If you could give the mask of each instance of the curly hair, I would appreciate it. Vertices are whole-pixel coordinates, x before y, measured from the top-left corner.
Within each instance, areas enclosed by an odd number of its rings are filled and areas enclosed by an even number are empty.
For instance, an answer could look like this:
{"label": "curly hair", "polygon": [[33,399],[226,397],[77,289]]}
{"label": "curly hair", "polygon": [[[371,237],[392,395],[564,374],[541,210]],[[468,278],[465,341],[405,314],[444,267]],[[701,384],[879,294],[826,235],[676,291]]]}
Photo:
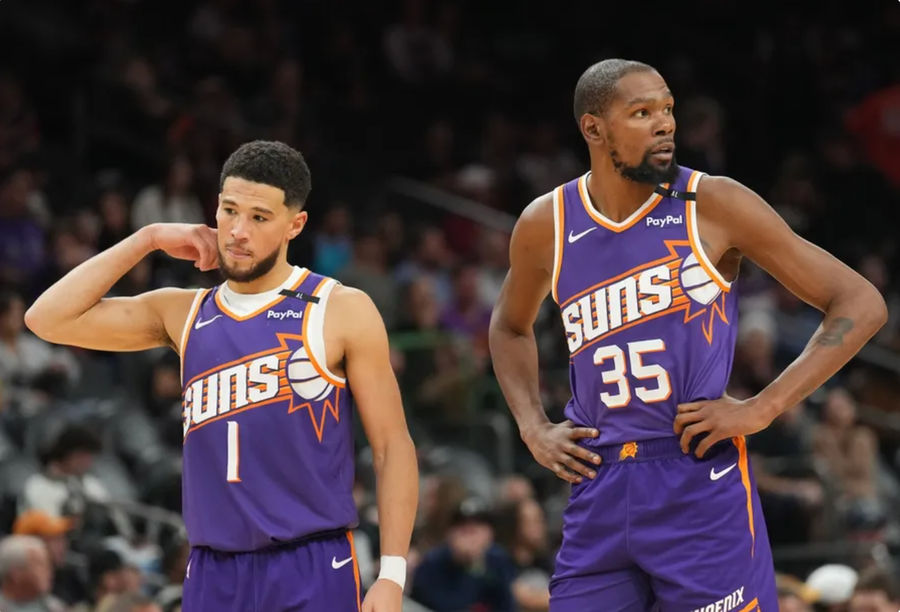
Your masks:
{"label": "curly hair", "polygon": [[302,208],[311,190],[311,178],[309,169],[301,153],[282,142],[255,140],[242,145],[230,155],[223,166],[220,178],[220,192],[227,177],[234,177],[279,188],[285,192],[285,206]]}

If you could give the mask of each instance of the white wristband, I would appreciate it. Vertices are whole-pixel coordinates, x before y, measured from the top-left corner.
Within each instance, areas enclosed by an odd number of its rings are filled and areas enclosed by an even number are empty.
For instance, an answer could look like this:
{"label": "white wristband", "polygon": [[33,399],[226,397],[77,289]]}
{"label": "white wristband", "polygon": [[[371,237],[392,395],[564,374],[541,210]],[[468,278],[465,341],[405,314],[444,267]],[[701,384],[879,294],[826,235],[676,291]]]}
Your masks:
{"label": "white wristband", "polygon": [[402,590],[405,586],[407,562],[405,558],[400,556],[395,556],[381,555],[380,571],[377,579],[386,579],[394,582],[399,585]]}

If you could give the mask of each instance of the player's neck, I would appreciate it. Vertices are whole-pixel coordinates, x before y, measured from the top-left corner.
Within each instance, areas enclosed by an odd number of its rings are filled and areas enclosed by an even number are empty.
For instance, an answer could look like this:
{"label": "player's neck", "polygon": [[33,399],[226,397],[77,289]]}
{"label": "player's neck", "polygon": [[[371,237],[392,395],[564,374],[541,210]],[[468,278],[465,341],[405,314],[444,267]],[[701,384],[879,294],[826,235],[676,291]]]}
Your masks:
{"label": "player's neck", "polygon": [[638,209],[650,197],[656,186],[636,182],[624,177],[612,167],[606,168],[595,168],[592,164],[592,168],[587,180],[587,190],[591,200],[590,204],[602,215],[615,222],[620,222],[626,219]]}
{"label": "player's neck", "polygon": [[238,282],[231,280],[226,281],[228,288],[239,294],[256,294],[261,293],[275,289],[284,283],[289,277],[295,268],[283,258],[272,269],[262,276],[249,282]]}

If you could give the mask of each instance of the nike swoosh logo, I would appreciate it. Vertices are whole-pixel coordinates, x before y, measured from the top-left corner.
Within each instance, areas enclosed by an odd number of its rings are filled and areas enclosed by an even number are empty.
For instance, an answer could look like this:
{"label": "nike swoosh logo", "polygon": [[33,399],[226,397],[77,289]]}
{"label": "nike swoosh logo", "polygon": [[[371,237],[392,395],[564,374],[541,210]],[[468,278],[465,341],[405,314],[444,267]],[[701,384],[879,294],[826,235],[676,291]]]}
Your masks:
{"label": "nike swoosh logo", "polygon": [[710,480],[715,481],[721,478],[737,466],[736,462],[720,472],[716,472],[714,467],[710,469]]}
{"label": "nike swoosh logo", "polygon": [[203,321],[197,320],[193,329],[197,330],[211,323],[224,315],[219,314],[210,319]]}
{"label": "nike swoosh logo", "polygon": [[352,561],[353,557],[352,556],[339,562],[333,557],[331,562],[332,568],[336,570],[339,569],[351,561]]}
{"label": "nike swoosh logo", "polygon": [[574,235],[571,229],[568,237],[568,241],[570,244],[574,243],[589,233],[597,229],[596,226]]}

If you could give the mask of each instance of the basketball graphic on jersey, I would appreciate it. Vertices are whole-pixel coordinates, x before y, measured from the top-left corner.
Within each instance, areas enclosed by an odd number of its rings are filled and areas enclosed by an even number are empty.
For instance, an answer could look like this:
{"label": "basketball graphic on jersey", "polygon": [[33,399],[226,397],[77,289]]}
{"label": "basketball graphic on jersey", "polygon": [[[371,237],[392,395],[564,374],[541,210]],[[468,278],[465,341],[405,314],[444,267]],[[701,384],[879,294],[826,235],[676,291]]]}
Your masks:
{"label": "basketball graphic on jersey", "polygon": [[721,290],[717,283],[713,280],[700,263],[693,252],[682,263],[680,271],[680,278],[681,284],[686,294],[694,301],[704,305],[710,305],[719,295]]}
{"label": "basketball graphic on jersey", "polygon": [[305,346],[302,346],[292,353],[287,363],[287,377],[291,387],[296,394],[305,400],[318,401],[325,399],[335,387],[321,376],[310,359]]}

